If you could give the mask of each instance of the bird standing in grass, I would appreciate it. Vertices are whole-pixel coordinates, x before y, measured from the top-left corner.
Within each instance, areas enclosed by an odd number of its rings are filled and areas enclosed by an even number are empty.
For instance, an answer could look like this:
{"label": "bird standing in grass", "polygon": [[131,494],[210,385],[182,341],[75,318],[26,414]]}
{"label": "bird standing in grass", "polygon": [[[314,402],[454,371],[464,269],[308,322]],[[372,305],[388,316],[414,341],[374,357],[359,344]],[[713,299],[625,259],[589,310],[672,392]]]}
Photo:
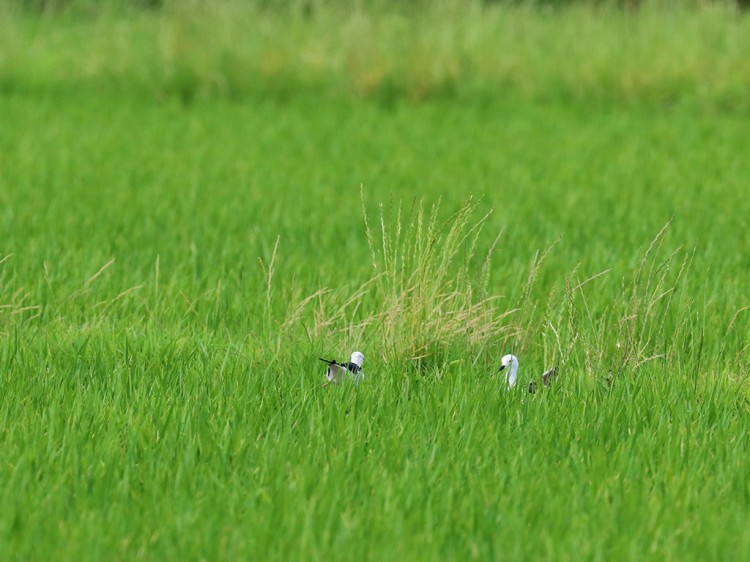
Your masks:
{"label": "bird standing in grass", "polygon": [[[518,358],[512,354],[507,354],[501,358],[501,366],[498,370],[498,372],[508,369],[505,377],[507,389],[511,389],[516,385],[519,366]],[[545,386],[549,386],[551,379],[555,377],[558,371],[557,366],[541,374],[544,387]],[[536,381],[532,381],[529,385],[529,393],[535,393],[537,385]]]}
{"label": "bird standing in grass", "polygon": [[362,370],[364,356],[360,351],[356,351],[351,354],[350,362],[340,363],[334,360],[329,360],[320,358],[320,360],[328,364],[326,372],[327,384],[340,384],[345,378],[349,378],[357,386],[360,381],[364,379],[364,374]]}

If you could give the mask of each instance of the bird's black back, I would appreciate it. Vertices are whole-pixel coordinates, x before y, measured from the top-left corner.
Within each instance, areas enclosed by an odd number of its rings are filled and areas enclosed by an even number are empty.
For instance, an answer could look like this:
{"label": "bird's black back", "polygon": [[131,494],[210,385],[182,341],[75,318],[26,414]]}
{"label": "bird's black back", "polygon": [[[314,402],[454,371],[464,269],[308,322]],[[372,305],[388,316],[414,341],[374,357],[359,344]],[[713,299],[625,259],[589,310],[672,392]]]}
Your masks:
{"label": "bird's black back", "polygon": [[343,363],[340,365],[346,368],[351,372],[356,374],[357,373],[361,370],[361,366],[360,368],[356,363],[350,362],[345,362],[347,363]]}

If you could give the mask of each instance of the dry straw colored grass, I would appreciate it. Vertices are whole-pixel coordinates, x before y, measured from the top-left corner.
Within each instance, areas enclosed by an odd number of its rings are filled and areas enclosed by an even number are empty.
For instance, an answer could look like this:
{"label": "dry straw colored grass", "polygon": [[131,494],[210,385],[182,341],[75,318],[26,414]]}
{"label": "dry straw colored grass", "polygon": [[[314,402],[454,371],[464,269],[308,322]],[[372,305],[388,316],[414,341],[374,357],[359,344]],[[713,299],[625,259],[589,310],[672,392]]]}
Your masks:
{"label": "dry straw colored grass", "polygon": [[372,223],[363,207],[363,220],[371,255],[372,275],[363,282],[345,290],[320,289],[291,306],[281,326],[286,330],[302,329],[311,341],[326,335],[341,339],[343,348],[355,348],[367,342],[370,347],[380,350],[384,361],[418,364],[427,358],[442,357],[452,347],[459,345],[466,349],[477,350],[498,339],[508,328],[507,319],[515,310],[505,308],[499,295],[488,295],[489,266],[499,235],[477,269],[477,242],[489,215],[476,219],[477,203],[470,199],[447,220],[439,222],[440,204],[425,209],[423,202],[415,202],[407,212],[399,205],[390,224],[382,207],[377,227]]}

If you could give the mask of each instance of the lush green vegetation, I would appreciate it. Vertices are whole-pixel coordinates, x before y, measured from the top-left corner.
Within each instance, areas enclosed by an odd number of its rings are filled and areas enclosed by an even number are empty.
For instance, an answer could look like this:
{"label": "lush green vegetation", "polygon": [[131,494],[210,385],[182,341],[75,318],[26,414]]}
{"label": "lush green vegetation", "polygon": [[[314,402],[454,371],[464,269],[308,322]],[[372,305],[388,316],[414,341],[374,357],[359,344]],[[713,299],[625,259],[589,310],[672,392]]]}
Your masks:
{"label": "lush green vegetation", "polygon": [[12,91],[89,87],[110,92],[135,91],[160,99],[177,95],[186,100],[206,96],[290,98],[305,90],[319,96],[375,99],[388,104],[396,100],[512,98],[577,102],[678,103],[747,109],[750,77],[746,54],[750,49],[750,18],[725,4],[706,4],[700,11],[683,3],[647,4],[638,12],[582,5],[565,9],[536,9],[502,3],[486,8],[479,2],[441,0],[419,10],[409,2],[397,9],[343,9],[337,1],[290,2],[285,9],[264,7],[262,2],[215,1],[197,6],[187,2],[169,2],[159,11],[131,10],[121,5],[126,2],[95,2],[95,12],[89,0],[59,1],[56,5],[79,7],[46,11],[44,16],[0,4],[0,89]]}
{"label": "lush green vegetation", "polygon": [[[572,7],[558,12],[503,6],[413,16],[400,11],[284,13],[226,4],[199,12],[169,5],[159,11],[114,10],[104,15],[74,9],[40,16],[5,6],[0,25],[0,380],[0,557],[4,560],[213,560],[246,558],[264,560],[601,559],[728,560],[750,551],[748,320],[750,125],[744,93],[750,83],[748,18],[726,7],[652,8],[633,13]],[[507,392],[493,370],[511,349],[519,356],[524,384],[550,365],[560,365],[559,380],[539,393]],[[365,353],[365,384],[324,388],[322,357],[346,358],[355,347]]]}

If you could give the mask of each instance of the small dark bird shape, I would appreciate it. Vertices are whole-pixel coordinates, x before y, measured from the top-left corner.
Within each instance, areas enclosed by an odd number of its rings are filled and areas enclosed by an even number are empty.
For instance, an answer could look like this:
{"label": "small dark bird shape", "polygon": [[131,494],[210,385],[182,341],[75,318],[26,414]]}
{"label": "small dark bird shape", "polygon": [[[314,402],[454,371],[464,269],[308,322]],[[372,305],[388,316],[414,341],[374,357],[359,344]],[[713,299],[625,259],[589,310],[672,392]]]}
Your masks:
{"label": "small dark bird shape", "polygon": [[[557,376],[559,368],[555,367],[543,373],[542,376],[543,385],[547,388],[550,384],[552,379]],[[529,385],[529,393],[535,393],[537,385],[536,381],[532,381]]]}

